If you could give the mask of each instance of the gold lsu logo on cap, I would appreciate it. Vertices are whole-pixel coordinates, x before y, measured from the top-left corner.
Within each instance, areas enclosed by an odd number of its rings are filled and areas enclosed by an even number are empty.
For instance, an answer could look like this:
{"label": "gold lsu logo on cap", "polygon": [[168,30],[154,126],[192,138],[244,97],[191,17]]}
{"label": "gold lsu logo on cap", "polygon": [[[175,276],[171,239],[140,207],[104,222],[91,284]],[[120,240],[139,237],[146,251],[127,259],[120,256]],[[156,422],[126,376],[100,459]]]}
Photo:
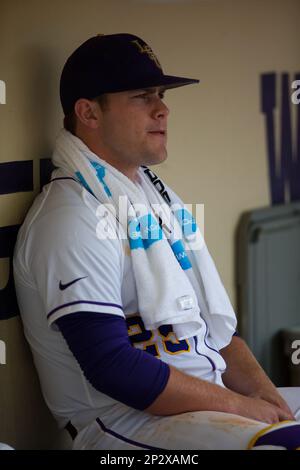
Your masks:
{"label": "gold lsu logo on cap", "polygon": [[158,67],[162,70],[161,64],[159,62],[157,58],[152,50],[149,45],[144,45],[140,44],[138,40],[131,41],[131,42],[136,45],[141,53],[146,53],[149,57],[150,59],[154,61],[157,66]]}

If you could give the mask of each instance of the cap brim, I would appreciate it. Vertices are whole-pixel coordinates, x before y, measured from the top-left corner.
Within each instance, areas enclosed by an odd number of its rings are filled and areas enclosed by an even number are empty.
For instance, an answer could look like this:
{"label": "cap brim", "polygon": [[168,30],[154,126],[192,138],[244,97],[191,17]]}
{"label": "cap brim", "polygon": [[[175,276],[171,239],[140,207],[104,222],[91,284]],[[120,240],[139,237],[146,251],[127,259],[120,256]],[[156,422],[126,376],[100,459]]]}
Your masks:
{"label": "cap brim", "polygon": [[[77,95],[82,98],[93,99],[102,94],[115,93],[134,90],[139,90],[156,87],[161,87],[165,90],[184,86],[201,82],[197,79],[181,77],[160,74],[156,76],[148,76],[141,78],[136,76],[133,81],[132,78],[118,87],[113,83],[107,83],[102,89],[96,86],[92,87],[94,89],[88,93],[81,92]],[[61,100],[65,116],[74,109],[74,103],[63,101],[62,96],[62,91],[60,91]],[[62,79],[60,85],[60,90],[62,90]]]}
{"label": "cap brim", "polygon": [[159,81],[160,82],[155,85],[152,86],[162,86],[166,89],[168,89],[180,87],[192,84],[199,83],[200,81],[201,80],[188,78],[164,75]]}
{"label": "cap brim", "polygon": [[162,87],[165,89],[170,89],[184,86],[197,83],[201,80],[195,79],[165,75],[162,75],[154,77],[144,77],[143,79],[137,78],[121,87],[117,88],[112,86],[111,88],[107,87],[105,93],[114,93],[123,91],[138,90],[155,87]]}

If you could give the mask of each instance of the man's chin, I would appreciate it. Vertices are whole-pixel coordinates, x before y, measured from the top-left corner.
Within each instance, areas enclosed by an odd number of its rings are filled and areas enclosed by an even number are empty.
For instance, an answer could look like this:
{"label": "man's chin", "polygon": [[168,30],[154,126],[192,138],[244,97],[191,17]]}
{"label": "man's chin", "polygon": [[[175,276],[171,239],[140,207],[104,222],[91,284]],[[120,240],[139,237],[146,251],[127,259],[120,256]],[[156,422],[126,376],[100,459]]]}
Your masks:
{"label": "man's chin", "polygon": [[166,160],[168,156],[167,152],[157,155],[153,155],[149,158],[145,159],[145,161],[144,165],[149,166],[153,165],[157,165],[165,161]]}

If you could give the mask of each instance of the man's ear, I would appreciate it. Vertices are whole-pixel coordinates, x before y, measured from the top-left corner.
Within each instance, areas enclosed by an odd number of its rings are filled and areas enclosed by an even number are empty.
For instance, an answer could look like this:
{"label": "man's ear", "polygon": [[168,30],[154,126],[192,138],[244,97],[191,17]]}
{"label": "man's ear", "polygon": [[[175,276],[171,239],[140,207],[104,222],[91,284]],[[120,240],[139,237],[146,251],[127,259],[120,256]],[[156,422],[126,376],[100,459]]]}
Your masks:
{"label": "man's ear", "polygon": [[101,111],[99,105],[96,101],[92,101],[84,98],[80,98],[82,99],[77,100],[74,107],[74,110],[78,120],[84,125],[91,129],[95,129],[99,127],[101,120]]}

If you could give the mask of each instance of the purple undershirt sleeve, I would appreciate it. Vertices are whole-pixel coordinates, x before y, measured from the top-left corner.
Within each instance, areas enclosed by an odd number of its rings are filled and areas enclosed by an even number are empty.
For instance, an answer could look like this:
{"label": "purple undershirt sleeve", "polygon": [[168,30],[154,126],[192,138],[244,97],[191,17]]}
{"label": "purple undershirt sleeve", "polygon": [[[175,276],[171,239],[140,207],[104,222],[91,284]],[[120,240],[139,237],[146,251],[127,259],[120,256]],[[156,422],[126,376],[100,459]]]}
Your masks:
{"label": "purple undershirt sleeve", "polygon": [[164,389],[169,379],[170,369],[167,364],[148,353],[132,346],[129,339],[125,318],[116,315],[90,312],[78,312],[61,317],[55,321],[58,326],[71,351],[78,362],[85,376],[95,389],[131,407],[142,410],[150,406]]}

